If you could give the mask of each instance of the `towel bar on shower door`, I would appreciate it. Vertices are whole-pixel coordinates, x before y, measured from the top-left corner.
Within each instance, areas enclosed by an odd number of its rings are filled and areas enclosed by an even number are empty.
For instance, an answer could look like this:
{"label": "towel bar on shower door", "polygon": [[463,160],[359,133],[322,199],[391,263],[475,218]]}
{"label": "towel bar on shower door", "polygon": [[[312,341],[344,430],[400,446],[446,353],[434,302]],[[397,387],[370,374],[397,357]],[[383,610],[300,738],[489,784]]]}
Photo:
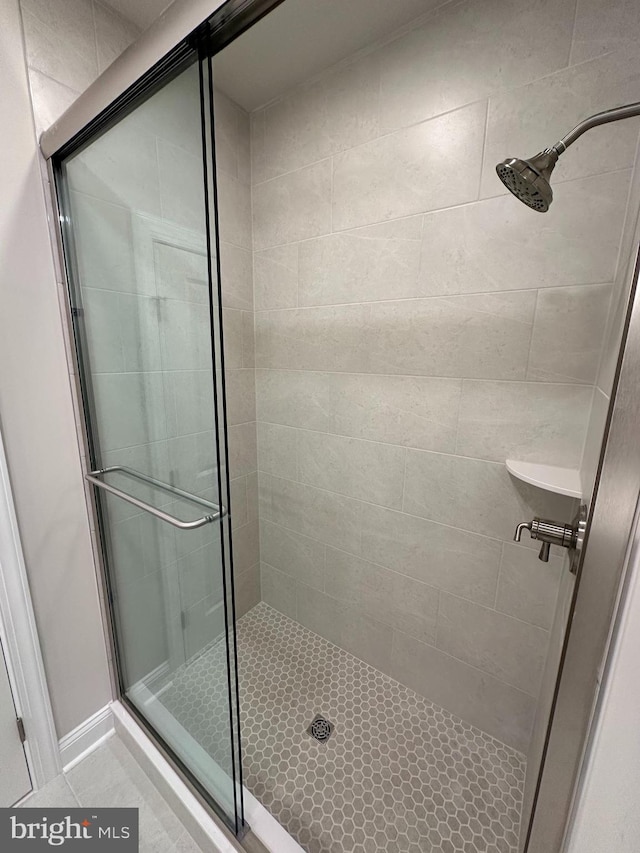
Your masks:
{"label": "towel bar on shower door", "polygon": [[[95,486],[104,490],[130,503],[179,529],[188,530],[195,529],[222,518],[225,514],[224,508],[195,495],[124,466],[113,466],[89,472],[85,478]],[[118,472],[147,483],[180,499],[187,500],[212,510],[213,512],[192,521],[183,521],[123,491],[100,480],[99,476],[112,472]]]}

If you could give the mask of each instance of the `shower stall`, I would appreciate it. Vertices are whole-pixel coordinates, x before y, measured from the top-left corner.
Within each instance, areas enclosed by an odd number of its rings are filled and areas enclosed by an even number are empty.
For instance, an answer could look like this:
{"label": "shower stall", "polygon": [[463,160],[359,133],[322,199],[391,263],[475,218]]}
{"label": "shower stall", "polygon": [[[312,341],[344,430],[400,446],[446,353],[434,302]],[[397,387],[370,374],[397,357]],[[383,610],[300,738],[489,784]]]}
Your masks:
{"label": "shower stall", "polygon": [[[598,50],[575,0],[512,4],[298,0],[242,3],[230,0],[85,125],[62,140],[64,121],[45,135],[57,191],[86,454],[86,479],[91,484],[117,696],[193,788],[240,840],[246,830],[245,798],[256,798],[308,853],[509,853],[559,850],[558,825],[534,832],[552,788],[541,783],[541,768],[553,760],[551,718],[562,697],[557,681],[575,594],[577,533],[543,543],[513,537],[518,524],[544,537],[542,517],[577,532],[579,506],[591,507],[633,280],[638,212],[637,119],[593,130],[555,169],[556,201],[544,218],[516,203],[495,175],[495,164],[510,152],[539,144],[591,113],[633,99],[640,68],[635,50]],[[512,159],[499,177],[534,210],[548,209],[551,188],[531,203],[530,183],[551,173]],[[571,786],[555,791],[565,823]]]}

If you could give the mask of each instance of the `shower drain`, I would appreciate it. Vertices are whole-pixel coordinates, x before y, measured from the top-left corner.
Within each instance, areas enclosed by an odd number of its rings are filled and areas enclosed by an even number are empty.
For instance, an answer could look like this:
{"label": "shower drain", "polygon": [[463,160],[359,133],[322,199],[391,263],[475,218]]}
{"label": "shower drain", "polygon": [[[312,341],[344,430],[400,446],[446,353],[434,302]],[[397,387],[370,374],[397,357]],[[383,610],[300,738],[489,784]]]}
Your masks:
{"label": "shower drain", "polygon": [[333,731],[333,725],[326,719],[320,715],[316,715],[307,729],[306,732],[318,741],[323,743],[328,740]]}

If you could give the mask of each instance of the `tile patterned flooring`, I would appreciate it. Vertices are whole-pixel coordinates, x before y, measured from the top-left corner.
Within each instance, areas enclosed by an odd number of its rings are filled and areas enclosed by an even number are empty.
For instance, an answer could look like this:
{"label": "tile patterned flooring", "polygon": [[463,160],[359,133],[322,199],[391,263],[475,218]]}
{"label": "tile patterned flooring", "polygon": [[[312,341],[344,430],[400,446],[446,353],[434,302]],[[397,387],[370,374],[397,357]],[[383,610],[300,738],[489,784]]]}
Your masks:
{"label": "tile patterned flooring", "polygon": [[[524,757],[261,602],[238,621],[238,647],[245,784],[309,853],[516,853],[525,771]],[[214,687],[220,684],[223,650],[217,645],[186,666],[163,697],[164,704],[219,762],[224,761],[226,709]],[[336,728],[326,743],[316,742],[305,730],[318,712],[331,721]]]}
{"label": "tile patterned flooring", "polygon": [[140,853],[201,853],[201,849],[196,843],[117,735],[113,734],[106,742],[66,773],[60,776],[21,803],[22,807],[46,808],[51,807],[69,808],[78,807],[138,807],[139,814]]}

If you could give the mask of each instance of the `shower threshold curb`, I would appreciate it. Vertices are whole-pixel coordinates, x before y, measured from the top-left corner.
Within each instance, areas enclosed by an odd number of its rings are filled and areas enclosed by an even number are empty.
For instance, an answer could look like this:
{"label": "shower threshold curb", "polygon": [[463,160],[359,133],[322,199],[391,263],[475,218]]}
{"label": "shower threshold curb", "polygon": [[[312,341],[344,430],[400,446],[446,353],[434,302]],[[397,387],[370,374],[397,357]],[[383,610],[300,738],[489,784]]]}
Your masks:
{"label": "shower threshold curb", "polygon": [[[247,849],[197,798],[121,702],[115,701],[110,705],[116,732],[143,769],[152,783],[157,787],[170,806],[202,849],[215,851],[219,853],[241,853]],[[261,844],[268,853],[305,853],[299,845],[267,810],[245,787],[244,792],[245,816],[251,831],[243,838]]]}

